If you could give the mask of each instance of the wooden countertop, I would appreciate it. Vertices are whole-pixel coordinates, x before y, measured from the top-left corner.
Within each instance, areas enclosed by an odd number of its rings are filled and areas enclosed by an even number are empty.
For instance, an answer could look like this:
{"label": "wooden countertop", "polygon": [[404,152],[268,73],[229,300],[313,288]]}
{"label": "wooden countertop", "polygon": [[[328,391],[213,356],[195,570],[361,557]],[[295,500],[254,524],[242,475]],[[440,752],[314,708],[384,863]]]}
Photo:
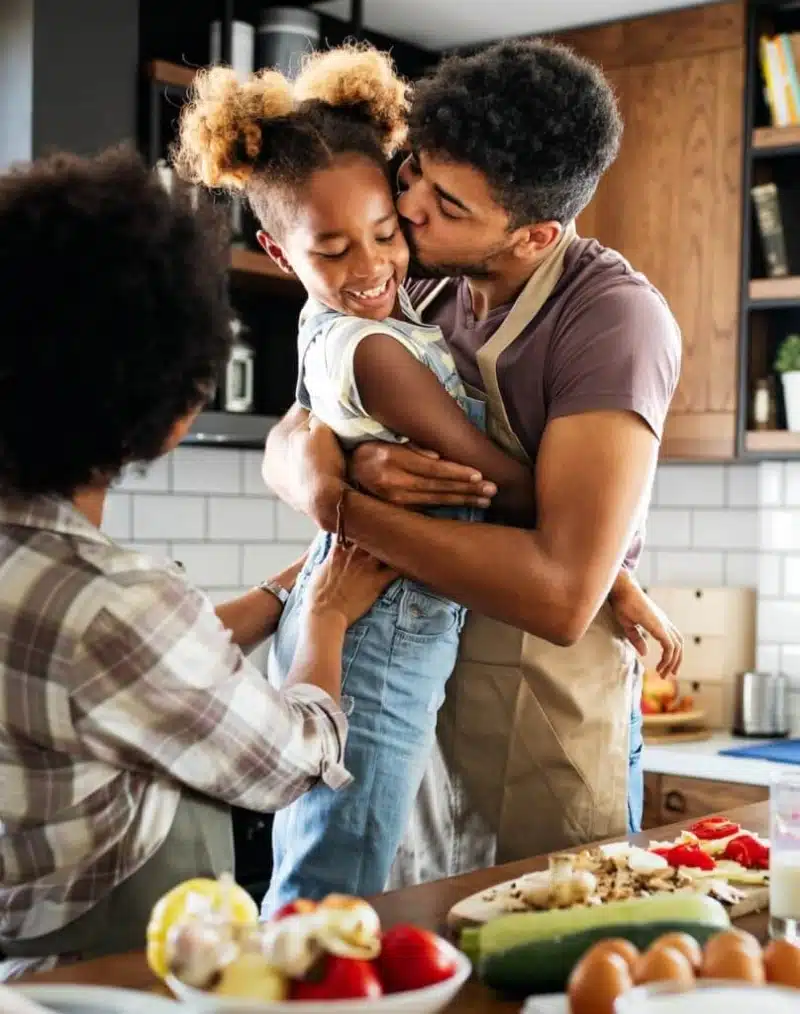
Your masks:
{"label": "wooden countertop", "polygon": [[[525,873],[547,867],[547,855],[383,895],[371,900],[386,927],[400,923],[411,923],[443,933],[446,916],[453,905],[461,899],[500,882]],[[142,952],[138,951],[64,967],[55,971],[32,976],[31,981],[115,986],[146,991],[162,991],[148,970]],[[520,1011],[520,1003],[500,1001],[477,982],[470,980],[448,1010],[462,1014],[503,1014]],[[726,814],[750,830],[766,837],[769,832],[769,808],[767,803],[759,803],[730,811]],[[646,845],[652,840],[667,840],[677,835],[686,825],[686,821],[647,831],[630,839],[634,844]],[[760,913],[741,920],[739,924],[763,940],[766,936],[767,913]]]}

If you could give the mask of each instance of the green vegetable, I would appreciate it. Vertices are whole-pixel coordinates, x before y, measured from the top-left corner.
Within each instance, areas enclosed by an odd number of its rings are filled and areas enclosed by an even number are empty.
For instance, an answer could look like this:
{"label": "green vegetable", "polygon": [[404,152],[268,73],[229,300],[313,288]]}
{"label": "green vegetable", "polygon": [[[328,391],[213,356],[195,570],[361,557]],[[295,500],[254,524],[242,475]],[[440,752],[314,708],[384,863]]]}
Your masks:
{"label": "green vegetable", "polygon": [[774,365],[776,372],[781,373],[800,371],[800,336],[796,334],[791,334],[786,337],[781,344]]}
{"label": "green vegetable", "polygon": [[692,937],[702,946],[713,936],[720,932],[720,924],[671,921],[640,924],[631,923],[602,926],[576,933],[542,940],[532,940],[503,950],[490,953],[481,959],[479,966],[479,976],[482,982],[501,993],[525,995],[564,991],[571,971],[589,949],[601,940],[616,938],[627,939],[642,952],[663,935],[674,932],[685,933]]}
{"label": "green vegetable", "polygon": [[647,924],[653,922],[677,922],[716,926],[722,930],[730,925],[728,914],[721,904],[710,897],[690,892],[677,892],[596,905],[538,912],[515,913],[499,917],[478,928],[465,928],[461,935],[461,948],[473,962],[491,953],[534,940],[542,940],[615,924]]}

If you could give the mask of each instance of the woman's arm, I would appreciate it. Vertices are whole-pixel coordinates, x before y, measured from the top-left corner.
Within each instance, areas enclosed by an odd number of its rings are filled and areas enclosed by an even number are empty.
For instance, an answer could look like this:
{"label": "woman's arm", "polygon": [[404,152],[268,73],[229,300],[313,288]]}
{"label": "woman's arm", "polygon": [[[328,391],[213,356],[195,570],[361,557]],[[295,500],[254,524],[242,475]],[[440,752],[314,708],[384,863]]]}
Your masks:
{"label": "woman's arm", "polygon": [[[215,611],[222,624],[231,632],[231,640],[242,650],[253,648],[274,632],[277,627],[284,606],[275,595],[260,588],[255,588],[244,595],[219,605]],[[301,558],[271,580],[287,591],[291,591],[305,561],[306,553]]]}
{"label": "woman's arm", "polygon": [[355,350],[353,365],[358,394],[366,412],[389,429],[406,437],[419,446],[436,452],[449,461],[474,467],[487,480],[495,484],[505,505],[532,513],[535,489],[532,470],[496,446],[487,435],[472,424],[458,404],[442,386],[436,376],[398,341],[386,334],[377,333],[361,339]]}

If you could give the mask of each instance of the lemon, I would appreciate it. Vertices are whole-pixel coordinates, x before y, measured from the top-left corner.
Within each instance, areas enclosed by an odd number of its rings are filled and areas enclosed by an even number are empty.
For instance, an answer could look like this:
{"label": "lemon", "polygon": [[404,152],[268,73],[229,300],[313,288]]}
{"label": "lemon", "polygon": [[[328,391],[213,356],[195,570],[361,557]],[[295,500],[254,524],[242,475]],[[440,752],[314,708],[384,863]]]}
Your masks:
{"label": "lemon", "polygon": [[214,913],[223,914],[235,925],[255,925],[258,920],[258,907],[246,891],[231,880],[222,879],[194,878],[178,885],[162,897],[153,908],[147,928],[147,962],[152,972],[162,980],[168,973],[167,942],[171,928],[194,912],[209,910]]}

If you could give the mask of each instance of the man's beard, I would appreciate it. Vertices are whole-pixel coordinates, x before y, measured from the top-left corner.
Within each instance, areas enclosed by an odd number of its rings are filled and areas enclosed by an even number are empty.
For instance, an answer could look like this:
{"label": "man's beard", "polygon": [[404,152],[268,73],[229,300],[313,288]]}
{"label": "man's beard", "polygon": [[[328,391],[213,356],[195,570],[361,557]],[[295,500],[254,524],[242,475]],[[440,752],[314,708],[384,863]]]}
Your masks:
{"label": "man's beard", "polygon": [[493,277],[494,273],[491,267],[491,260],[498,251],[493,251],[480,261],[452,261],[433,264],[428,263],[419,256],[411,229],[401,220],[402,227],[410,252],[410,259],[408,273],[409,277],[420,278],[440,278],[465,276],[474,279],[487,279]]}

